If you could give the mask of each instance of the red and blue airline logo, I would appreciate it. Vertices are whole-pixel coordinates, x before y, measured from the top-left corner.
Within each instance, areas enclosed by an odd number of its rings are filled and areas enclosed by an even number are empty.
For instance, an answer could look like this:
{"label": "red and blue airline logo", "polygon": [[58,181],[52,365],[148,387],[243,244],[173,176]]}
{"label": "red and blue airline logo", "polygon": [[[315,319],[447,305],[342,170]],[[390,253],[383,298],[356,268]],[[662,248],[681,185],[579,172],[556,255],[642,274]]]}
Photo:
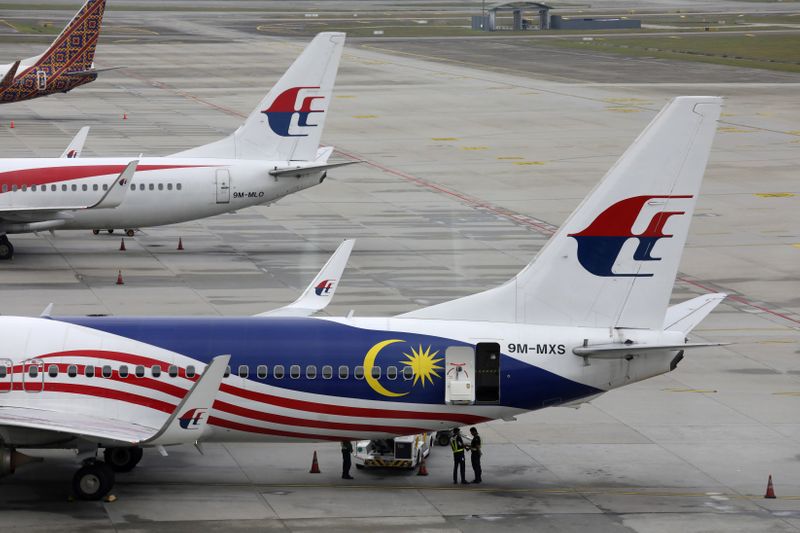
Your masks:
{"label": "red and blue airline logo", "polygon": [[646,202],[655,199],[691,199],[692,195],[672,196],[644,196],[633,197],[617,202],[606,209],[586,228],[580,232],[567,235],[576,239],[578,246],[578,261],[591,274],[602,277],[652,277],[653,273],[619,273],[613,271],[613,267],[626,241],[631,238],[637,238],[639,243],[632,257],[637,261],[658,261],[662,259],[651,255],[654,247],[660,239],[673,237],[663,232],[665,225],[671,217],[686,214],[682,211],[662,211],[654,215],[645,231],[640,234],[633,234],[633,226]]}
{"label": "red and blue airline logo", "polygon": [[179,418],[179,424],[182,429],[191,430],[196,430],[200,428],[200,422],[207,413],[207,409],[193,408],[183,414]]}
{"label": "red and blue airline logo", "polygon": [[317,296],[328,296],[336,280],[330,279],[331,280],[326,279],[321,281],[314,289]]}
{"label": "red and blue airline logo", "polygon": [[312,105],[315,100],[323,100],[325,96],[306,96],[301,99],[300,108],[296,109],[299,92],[303,90],[314,90],[320,88],[315,86],[297,87],[288,89],[279,94],[268,108],[262,111],[266,116],[270,127],[277,135],[285,137],[301,137],[308,136],[308,133],[294,133],[290,132],[294,115],[298,115],[296,127],[302,132],[307,128],[317,127],[317,124],[308,124],[309,117],[315,113],[321,113],[325,111],[312,109]]}

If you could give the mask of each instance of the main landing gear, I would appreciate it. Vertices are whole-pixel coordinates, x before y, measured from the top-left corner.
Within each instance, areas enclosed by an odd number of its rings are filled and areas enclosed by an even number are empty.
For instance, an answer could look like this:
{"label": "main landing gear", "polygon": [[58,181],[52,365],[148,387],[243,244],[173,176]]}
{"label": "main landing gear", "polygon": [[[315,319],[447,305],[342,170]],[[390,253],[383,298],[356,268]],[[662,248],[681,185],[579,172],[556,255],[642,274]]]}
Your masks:
{"label": "main landing gear", "polygon": [[[130,237],[134,237],[136,230],[134,229],[125,229],[124,232],[126,236]],[[92,232],[94,235],[98,235],[102,230],[98,229],[93,229]],[[106,229],[107,233],[112,235],[115,231],[115,229]]]}
{"label": "main landing gear", "polygon": [[2,235],[0,238],[0,260],[8,260],[12,259],[14,252],[14,248],[8,239],[7,235]]}
{"label": "main landing gear", "polygon": [[130,472],[139,462],[144,454],[142,448],[136,447],[116,447],[104,449],[104,461],[93,459],[87,460],[79,470],[73,475],[72,487],[74,495],[81,500],[95,501],[103,498],[110,493],[114,486],[116,473]]}

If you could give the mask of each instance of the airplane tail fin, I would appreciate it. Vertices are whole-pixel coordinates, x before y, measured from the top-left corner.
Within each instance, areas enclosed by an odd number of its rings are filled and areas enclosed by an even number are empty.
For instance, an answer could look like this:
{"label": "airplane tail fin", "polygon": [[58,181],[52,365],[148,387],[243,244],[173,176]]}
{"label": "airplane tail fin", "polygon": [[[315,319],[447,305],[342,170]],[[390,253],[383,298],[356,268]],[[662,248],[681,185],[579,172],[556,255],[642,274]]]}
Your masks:
{"label": "airplane tail fin", "polygon": [[609,171],[597,187],[577,208],[531,263],[514,278],[502,286],[470,296],[408,313],[403,317],[501,321],[551,325],[662,329],[672,289],[717,125],[723,99],[717,97],[677,97],[662,110]]}
{"label": "airplane tail fin", "polygon": [[74,71],[84,71],[92,69],[93,65],[96,46],[100,33],[105,8],[106,0],[87,0],[45,52],[35,58],[31,58],[39,71],[44,71],[48,78]]}
{"label": "airplane tail fin", "polygon": [[176,157],[207,157],[285,161],[312,161],[316,159],[346,34],[335,32],[325,32],[317,35],[247,118],[245,122],[229,137],[203,146],[175,154]]}

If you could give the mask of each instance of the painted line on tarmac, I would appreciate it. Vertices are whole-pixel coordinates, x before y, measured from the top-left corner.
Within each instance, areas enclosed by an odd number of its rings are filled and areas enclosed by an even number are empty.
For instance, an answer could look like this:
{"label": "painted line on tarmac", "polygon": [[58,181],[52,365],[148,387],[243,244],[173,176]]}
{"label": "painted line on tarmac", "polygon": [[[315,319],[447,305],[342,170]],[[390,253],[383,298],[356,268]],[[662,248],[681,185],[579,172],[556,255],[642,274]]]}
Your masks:
{"label": "painted line on tarmac", "polygon": [[[375,161],[362,157],[354,152],[339,149],[335,151],[346,157],[363,161],[364,164],[404,179],[420,186],[455,198],[472,208],[488,211],[518,224],[528,227],[545,236],[551,236],[557,231],[558,227],[545,221],[498,206],[477,198],[443,186],[436,183],[383,165]],[[152,86],[175,94],[220,111],[226,114],[240,118],[246,118],[246,115],[226,106],[214,103],[206,99],[185,91],[176,88],[166,83],[151,79],[137,73],[130,69],[124,69],[130,76]],[[789,316],[785,314],[754,303],[740,296],[729,294],[726,299],[763,312],[792,323],[792,327],[796,328],[800,327],[800,320]],[[676,279],[681,282],[701,289],[709,293],[724,292],[733,292],[721,287],[719,289],[710,287],[710,282],[701,283],[690,279],[684,274],[680,274]]]}

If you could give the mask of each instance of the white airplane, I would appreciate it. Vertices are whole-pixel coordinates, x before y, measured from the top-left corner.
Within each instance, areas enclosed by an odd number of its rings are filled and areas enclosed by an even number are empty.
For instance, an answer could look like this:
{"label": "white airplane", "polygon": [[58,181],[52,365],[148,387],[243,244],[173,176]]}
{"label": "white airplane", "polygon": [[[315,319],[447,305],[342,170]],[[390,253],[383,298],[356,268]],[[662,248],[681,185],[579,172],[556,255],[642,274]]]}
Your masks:
{"label": "white airplane", "polygon": [[[666,106],[526,268],[502,287],[393,317],[310,317],[325,305],[338,284],[352,244],[345,242],[297,302],[259,317],[50,317],[50,306],[40,318],[0,317],[0,472],[7,475],[31,458],[16,450],[48,447],[77,449],[83,464],[73,478],[73,490],[80,499],[98,499],[112,490],[115,474],[134,468],[147,446],[166,454],[166,446],[210,442],[265,442],[375,440],[512,417],[527,411],[588,401],[604,392],[674,370],[687,350],[719,344],[687,341],[688,334],[726,295],[708,294],[670,307],[669,301],[720,112],[720,97],[679,97]],[[98,449],[104,448],[104,462],[97,458]]]}
{"label": "white airplane", "polygon": [[117,68],[95,69],[94,64],[94,56],[101,29],[106,0],[87,0],[49,47],[41,54],[9,64],[0,65],[0,104],[22,101],[58,93],[65,93],[77,87],[94,81],[100,72]]}
{"label": "white airplane", "polygon": [[[60,158],[0,159],[0,259],[11,259],[14,251],[7,234],[65,229],[129,228],[128,235],[133,235],[133,228],[163,225],[203,218],[255,205],[271,203],[287,195],[321,183],[330,169],[353,163],[327,163],[334,148],[319,146],[345,38],[343,33],[319,33],[278,82],[236,131],[224,139],[166,157],[110,158],[84,158],[78,157],[87,133],[83,129]],[[103,200],[117,186],[126,191],[115,204]],[[136,173],[123,179],[123,174],[132,164]]]}

